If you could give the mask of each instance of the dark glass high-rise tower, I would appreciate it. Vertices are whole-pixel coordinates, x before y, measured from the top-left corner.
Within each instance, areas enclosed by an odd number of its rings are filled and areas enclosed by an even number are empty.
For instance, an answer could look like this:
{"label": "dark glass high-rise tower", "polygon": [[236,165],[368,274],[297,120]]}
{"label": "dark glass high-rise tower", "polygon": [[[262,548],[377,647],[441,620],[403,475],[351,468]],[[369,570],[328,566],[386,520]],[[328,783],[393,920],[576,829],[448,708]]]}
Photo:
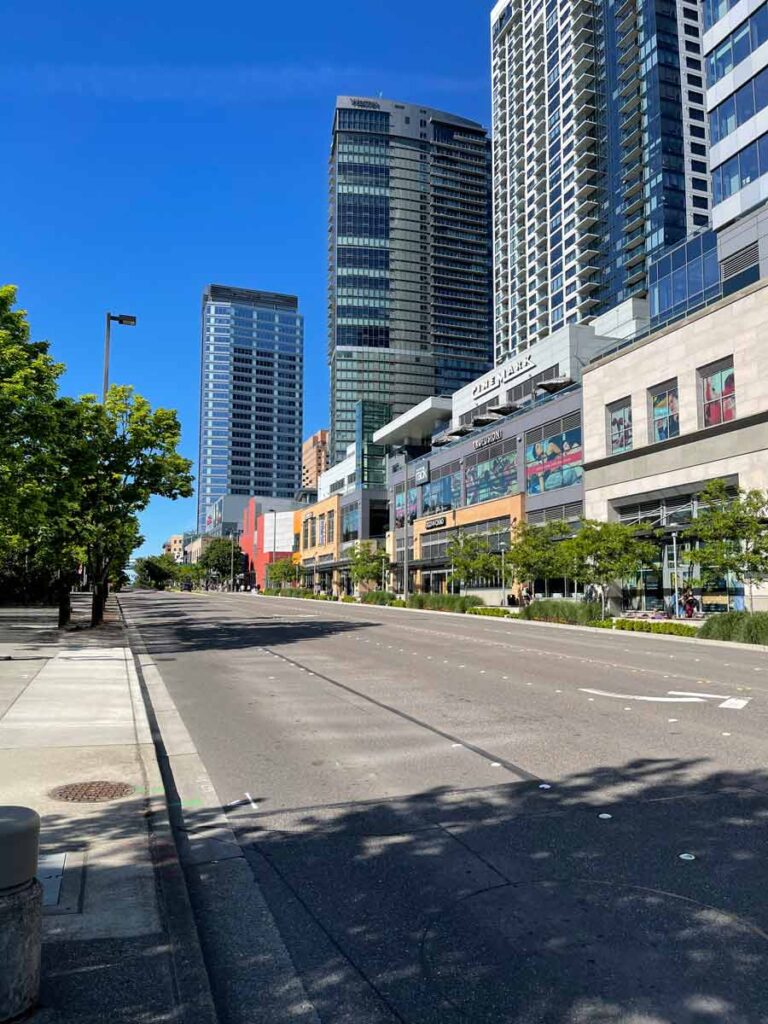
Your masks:
{"label": "dark glass high-rise tower", "polygon": [[343,97],[337,100],[330,166],[329,277],[329,358],[331,382],[331,462],[340,461],[355,438],[355,406],[361,400],[387,403],[395,417],[428,396],[451,393],[486,371],[492,364],[490,145],[486,130],[478,123],[424,107],[386,100]]}
{"label": "dark glass high-rise tower", "polygon": [[495,353],[497,363],[527,349],[565,323],[588,322],[625,299],[646,297],[648,258],[709,224],[708,135],[704,109],[704,77],[699,3],[680,0],[499,0],[491,14],[494,152]]}
{"label": "dark glass high-rise tower", "polygon": [[209,507],[219,498],[228,494],[293,498],[301,483],[301,462],[303,383],[303,319],[295,296],[210,284],[203,293],[202,316],[200,438],[198,482],[198,530],[205,532]]}

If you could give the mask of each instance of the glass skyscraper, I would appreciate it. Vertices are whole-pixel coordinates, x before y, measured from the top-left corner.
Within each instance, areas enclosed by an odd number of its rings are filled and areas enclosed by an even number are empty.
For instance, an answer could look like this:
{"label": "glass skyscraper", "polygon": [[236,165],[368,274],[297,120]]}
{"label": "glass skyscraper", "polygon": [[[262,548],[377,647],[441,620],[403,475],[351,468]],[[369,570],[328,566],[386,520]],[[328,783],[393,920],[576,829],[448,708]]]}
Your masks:
{"label": "glass skyscraper", "polygon": [[211,284],[204,290],[202,304],[202,356],[197,520],[200,533],[206,530],[210,506],[223,495],[260,495],[292,499],[301,484],[301,447],[303,427],[303,319],[294,296]]}
{"label": "glass skyscraper", "polygon": [[388,403],[395,417],[428,396],[451,393],[487,370],[492,364],[490,145],[486,130],[478,123],[427,108],[388,100],[341,97],[336,105],[330,166],[329,331],[331,462],[340,461],[355,438],[355,407],[360,400]]}
{"label": "glass skyscraper", "polygon": [[499,0],[491,14],[494,153],[495,362],[523,351],[565,323],[586,322],[628,298],[646,296],[648,258],[709,224],[710,208],[700,8],[696,0]]}

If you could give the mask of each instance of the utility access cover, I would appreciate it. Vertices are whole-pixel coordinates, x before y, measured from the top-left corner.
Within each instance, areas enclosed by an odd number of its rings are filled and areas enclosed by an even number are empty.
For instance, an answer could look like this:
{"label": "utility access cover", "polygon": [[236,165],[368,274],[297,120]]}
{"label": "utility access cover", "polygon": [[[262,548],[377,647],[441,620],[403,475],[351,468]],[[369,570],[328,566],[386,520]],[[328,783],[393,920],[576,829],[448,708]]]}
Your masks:
{"label": "utility access cover", "polygon": [[104,802],[129,796],[134,793],[134,787],[128,783],[100,780],[87,782],[80,782],[63,785],[50,791],[49,796],[53,799],[68,802],[78,802],[89,803]]}

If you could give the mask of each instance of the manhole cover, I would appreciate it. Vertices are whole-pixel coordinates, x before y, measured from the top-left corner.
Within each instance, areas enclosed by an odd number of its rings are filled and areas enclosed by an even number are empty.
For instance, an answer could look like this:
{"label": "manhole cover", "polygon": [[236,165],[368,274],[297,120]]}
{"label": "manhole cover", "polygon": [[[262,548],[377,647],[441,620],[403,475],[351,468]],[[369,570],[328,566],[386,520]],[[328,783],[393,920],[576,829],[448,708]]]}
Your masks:
{"label": "manhole cover", "polygon": [[134,794],[134,787],[125,783],[100,780],[96,781],[73,783],[54,788],[49,794],[53,799],[70,802],[104,802]]}

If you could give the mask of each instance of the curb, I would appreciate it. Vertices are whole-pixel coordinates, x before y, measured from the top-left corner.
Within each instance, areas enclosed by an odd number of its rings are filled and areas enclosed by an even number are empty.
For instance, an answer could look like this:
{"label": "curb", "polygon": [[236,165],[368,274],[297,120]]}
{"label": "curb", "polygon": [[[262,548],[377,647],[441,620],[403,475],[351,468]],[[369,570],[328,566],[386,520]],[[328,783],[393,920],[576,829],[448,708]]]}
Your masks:
{"label": "curb", "polygon": [[[320,1024],[247,858],[224,811],[212,781],[140,633],[119,606],[132,651],[151,729],[158,769],[163,781],[167,801],[169,838],[175,866],[182,881],[185,912],[188,907],[214,1016],[210,1018],[189,1017],[189,1024],[217,1024],[214,1007],[218,1005],[229,1024],[252,1024],[289,1018],[300,1024]],[[252,988],[255,980],[277,993],[254,1015]]]}
{"label": "curb", "polygon": [[158,900],[169,940],[176,992],[184,1024],[218,1024],[219,1020],[215,1007],[208,974],[186,882],[173,835],[166,789],[161,768],[156,725],[134,649],[129,627],[120,609],[120,620],[127,633],[132,656],[127,663],[138,750],[146,787],[147,822],[150,852],[155,875]]}
{"label": "curb", "polygon": [[[587,626],[525,619],[519,625],[541,628],[585,632],[594,635],[598,634],[621,639],[631,637],[635,640],[648,640],[711,646],[719,649],[728,648],[748,652],[768,653],[768,645],[748,644],[731,641],[723,641],[628,630],[596,628]],[[457,612],[439,611],[431,609],[393,608],[387,605],[367,605],[360,603],[327,601],[317,602],[304,598],[280,597],[267,597],[268,600],[289,601],[332,607],[342,604],[345,608],[382,609],[392,613],[408,613],[436,615],[442,617],[452,616],[465,620],[479,620],[500,625],[516,620],[514,616],[483,616]]]}

